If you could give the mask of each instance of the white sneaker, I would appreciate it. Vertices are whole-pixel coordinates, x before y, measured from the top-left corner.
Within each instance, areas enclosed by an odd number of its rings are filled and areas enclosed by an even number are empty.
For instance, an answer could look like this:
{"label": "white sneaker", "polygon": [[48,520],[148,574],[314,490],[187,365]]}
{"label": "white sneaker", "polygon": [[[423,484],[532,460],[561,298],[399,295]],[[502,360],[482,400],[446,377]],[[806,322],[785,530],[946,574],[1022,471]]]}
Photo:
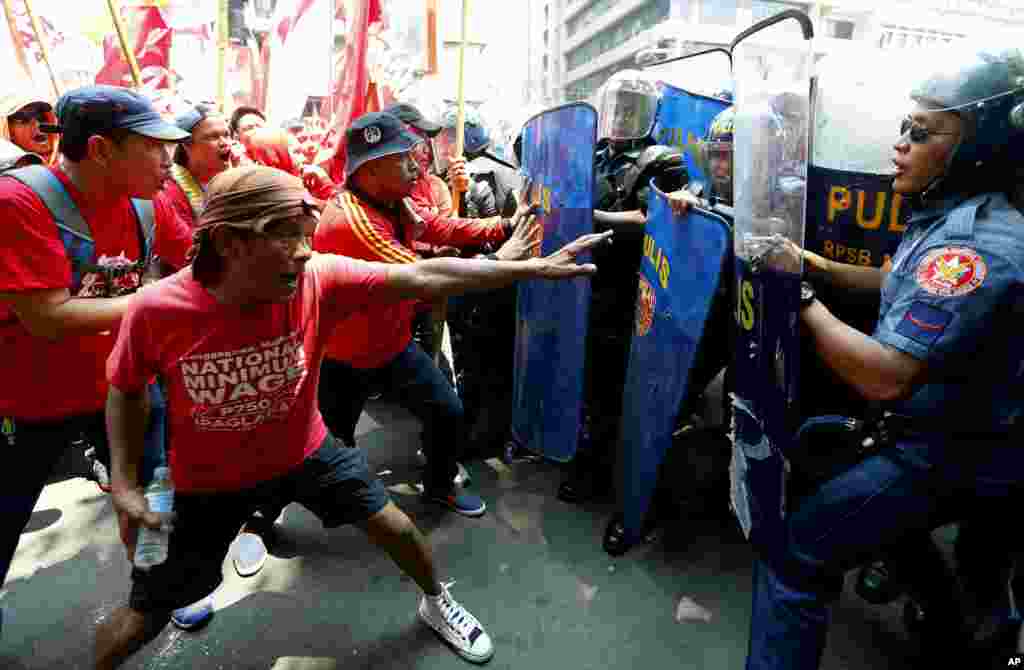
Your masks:
{"label": "white sneaker", "polygon": [[494,651],[492,641],[476,618],[451,597],[448,589],[454,582],[442,584],[442,593],[438,596],[423,595],[419,604],[418,613],[421,620],[428,625],[462,657],[474,663],[486,663],[493,655]]}

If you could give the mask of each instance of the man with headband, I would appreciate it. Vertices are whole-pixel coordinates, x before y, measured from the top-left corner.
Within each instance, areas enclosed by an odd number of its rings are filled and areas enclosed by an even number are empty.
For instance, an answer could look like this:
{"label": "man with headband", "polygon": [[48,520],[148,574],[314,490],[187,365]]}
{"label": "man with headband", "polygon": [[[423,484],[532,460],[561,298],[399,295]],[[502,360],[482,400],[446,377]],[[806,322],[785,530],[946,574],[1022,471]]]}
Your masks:
{"label": "man with headband", "polygon": [[211,181],[195,237],[191,267],[150,287],[126,315],[108,364],[108,426],[113,456],[113,502],[129,555],[133,555],[139,524],[155,529],[170,520],[149,510],[136,473],[143,450],[141,428],[146,413],[141,393],[150,377],[161,374],[167,383],[169,432],[173,437],[170,466],[177,495],[167,561],[148,570],[133,570],[130,604],[116,610],[97,632],[97,668],[115,668],[159,633],[172,610],[208,594],[220,583],[222,560],[239,527],[260,504],[298,502],[312,510],[329,527],[355,523],[423,589],[418,615],[464,658],[483,663],[493,655],[491,640],[477,620],[439,582],[429,545],[410,519],[391,502],[382,483],[370,473],[364,451],[345,447],[328,432],[317,408],[318,381],[328,334],[351,314],[372,305],[437,299],[474,289],[485,290],[532,278],[563,279],[594,274],[593,264],[577,264],[576,258],[605,239],[607,235],[586,235],[548,257],[518,262],[438,259],[397,266],[313,253],[309,241],[319,218],[317,207],[298,178],[261,165],[226,170]]}

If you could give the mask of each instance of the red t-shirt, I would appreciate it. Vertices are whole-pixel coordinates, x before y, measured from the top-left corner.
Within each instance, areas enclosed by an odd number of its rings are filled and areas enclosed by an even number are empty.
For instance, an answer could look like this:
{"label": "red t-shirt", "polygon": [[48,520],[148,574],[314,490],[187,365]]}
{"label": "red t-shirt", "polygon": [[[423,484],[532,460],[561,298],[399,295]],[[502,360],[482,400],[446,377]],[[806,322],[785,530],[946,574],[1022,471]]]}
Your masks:
{"label": "red t-shirt", "polygon": [[[410,248],[415,238],[437,244],[466,245],[485,242],[502,242],[506,238],[501,219],[455,219],[439,216],[414,220],[401,204],[394,211],[384,212],[363,201],[350,191],[343,191],[329,202],[315,231],[313,245],[316,251],[379,262],[398,264],[417,262],[418,257]],[[393,359],[407,347],[411,339],[411,328],[417,302],[408,300],[396,304],[377,305],[348,319],[333,334],[327,350],[328,357],[361,369],[379,368]]]}
{"label": "red t-shirt", "polygon": [[196,215],[187,195],[178,183],[172,179],[168,179],[164,185],[163,189],[157,194],[156,199],[165,201],[174,210],[181,220],[194,227],[196,223]]}
{"label": "red t-shirt", "polygon": [[[56,342],[31,335],[7,306],[0,301],[0,348],[4,353],[6,378],[11,382],[0,386],[0,415],[29,420],[51,420],[102,410],[107,392],[104,364],[114,342],[114,335],[110,333],[65,337]],[[12,178],[0,178],[0,292],[16,293],[44,289],[71,288],[71,267],[54,221],[47,208],[31,189]],[[95,264],[114,264],[120,260],[137,261],[140,257],[138,223],[129,199],[121,199],[112,207],[92,207],[61,170],[53,169],[88,224],[96,245]],[[154,204],[156,227],[153,252],[175,267],[182,267],[190,242],[190,231],[169,206],[157,200]],[[78,297],[97,297],[96,275],[85,275]],[[137,279],[124,278],[134,284],[123,288],[136,288]]]}
{"label": "red t-shirt", "polygon": [[222,305],[191,277],[191,269],[184,270],[146,290],[125,317],[106,369],[110,383],[124,392],[138,392],[154,374],[161,374],[167,385],[171,469],[176,488],[182,491],[239,490],[288,472],[318,448],[328,433],[317,406],[317,387],[327,336],[338,321],[373,302],[390,301],[377,290],[387,281],[387,267],[334,256],[316,255],[307,265],[291,301],[250,308]]}

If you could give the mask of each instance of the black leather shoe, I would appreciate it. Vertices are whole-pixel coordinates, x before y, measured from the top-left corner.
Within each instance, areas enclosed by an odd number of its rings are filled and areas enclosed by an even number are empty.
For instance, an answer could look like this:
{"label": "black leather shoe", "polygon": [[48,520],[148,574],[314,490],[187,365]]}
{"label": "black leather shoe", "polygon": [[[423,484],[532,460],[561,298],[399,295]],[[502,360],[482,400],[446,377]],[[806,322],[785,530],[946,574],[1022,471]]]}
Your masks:
{"label": "black leather shoe", "polygon": [[[622,518],[615,517],[607,524],[602,545],[607,554],[616,557],[623,555],[638,543],[628,541]],[[655,540],[657,536],[657,526],[652,522],[647,522],[642,530],[641,544],[647,544]]]}
{"label": "black leather shoe", "polygon": [[890,570],[884,561],[877,561],[862,567],[858,573],[855,590],[858,595],[867,602],[874,605],[880,605],[892,602],[904,592],[904,585],[894,578]]}

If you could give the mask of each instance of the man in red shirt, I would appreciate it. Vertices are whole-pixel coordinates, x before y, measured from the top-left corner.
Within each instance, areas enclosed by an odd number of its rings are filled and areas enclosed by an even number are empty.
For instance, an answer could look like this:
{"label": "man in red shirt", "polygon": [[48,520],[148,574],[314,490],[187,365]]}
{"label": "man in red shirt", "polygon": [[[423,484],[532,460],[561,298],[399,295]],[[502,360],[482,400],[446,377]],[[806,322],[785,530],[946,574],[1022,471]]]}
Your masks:
{"label": "man in red shirt", "polygon": [[[99,450],[106,447],[103,412],[107,391],[104,365],[115,341],[115,330],[124,311],[134,300],[144,274],[142,225],[129,198],[152,199],[167,178],[170,165],[169,144],[188,136],[162,120],[145,97],[124,89],[91,85],[65,94],[57,104],[63,162],[60,168],[32,167],[5,173],[0,179],[0,333],[8,378],[0,390],[0,423],[7,448],[17,448],[18,466],[0,470],[0,583],[6,575],[20,536],[48,476],[69,444],[84,434]],[[191,232],[167,204],[153,202],[155,229],[151,246],[153,254],[178,267],[184,265]],[[25,170],[32,170],[55,193],[65,193],[87,227],[92,247],[81,232],[69,231],[70,217],[66,211],[60,224],[35,190],[23,182]]]}
{"label": "man in red shirt", "polygon": [[[403,406],[424,423],[423,448],[428,467],[424,481],[424,496],[467,516],[481,516],[487,507],[479,497],[458,490],[452,482],[458,470],[456,458],[463,431],[463,405],[440,370],[411,336],[416,302],[376,306],[350,318],[330,339],[322,376],[320,407],[329,428],[349,445],[354,444],[354,429],[369,393],[389,388]],[[409,264],[419,260],[411,247],[417,239],[433,244],[461,246],[504,243],[512,229],[512,220],[499,218],[481,219],[422,218],[407,197],[421,176],[413,154],[421,139],[407,131],[399,119],[389,113],[371,113],[357,119],[347,132],[346,190],[329,202],[313,240],[316,251],[393,264]],[[529,245],[518,236],[497,252],[497,259],[517,259],[529,252]]]}
{"label": "man in red shirt", "polygon": [[183,131],[190,134],[190,138],[177,146],[174,153],[171,171],[172,178],[165,185],[161,195],[168,199],[182,219],[194,225],[200,211],[206,186],[213,177],[232,165],[232,142],[227,122],[214,108],[204,105],[197,105],[175,118],[175,125]]}
{"label": "man in red shirt", "polygon": [[197,232],[192,266],[146,290],[125,318],[109,361],[108,427],[113,455],[113,500],[128,553],[132,557],[139,523],[158,530],[167,519],[149,509],[137,472],[143,452],[144,389],[148,379],[158,374],[166,381],[170,430],[175,440],[169,461],[176,494],[166,562],[146,570],[133,569],[130,606],[117,609],[97,630],[97,669],[115,668],[160,632],[172,610],[210,592],[220,583],[223,557],[242,522],[260,505],[297,501],[316,513],[327,527],[355,523],[423,589],[418,615],[466,659],[483,663],[494,653],[491,641],[477,620],[439,582],[429,546],[410,519],[389,500],[383,484],[370,473],[364,450],[344,447],[328,431],[316,406],[321,365],[330,332],[358,310],[416,299],[434,299],[474,289],[486,290],[530,278],[563,279],[595,273],[594,265],[577,265],[576,257],[605,239],[606,235],[587,235],[549,257],[520,262],[438,259],[401,265],[376,263],[311,252],[310,239],[317,224],[318,206],[296,177],[261,165],[228,170],[212,180]]}

